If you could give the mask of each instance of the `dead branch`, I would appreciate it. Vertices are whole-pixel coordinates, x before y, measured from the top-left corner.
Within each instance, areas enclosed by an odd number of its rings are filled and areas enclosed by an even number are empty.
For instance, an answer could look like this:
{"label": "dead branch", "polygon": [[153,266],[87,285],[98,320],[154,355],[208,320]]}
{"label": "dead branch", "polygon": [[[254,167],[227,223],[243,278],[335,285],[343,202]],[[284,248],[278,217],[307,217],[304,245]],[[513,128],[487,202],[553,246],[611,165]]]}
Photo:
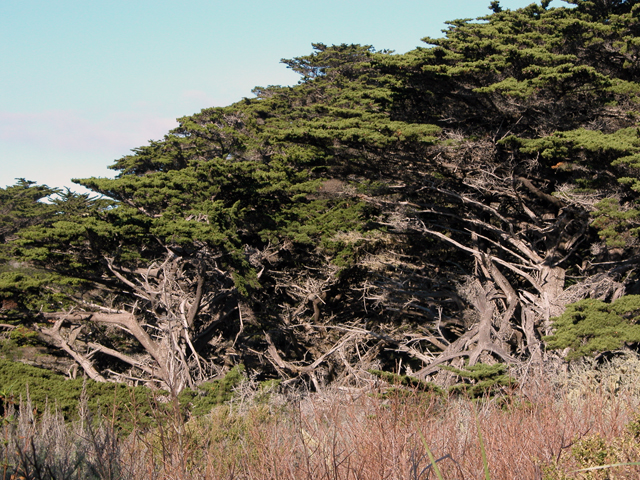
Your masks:
{"label": "dead branch", "polygon": [[75,360],[84,370],[90,378],[96,381],[103,382],[108,381],[94,368],[93,364],[87,356],[81,354],[74,349],[61,334],[60,331],[63,324],[66,320],[64,317],[57,320],[52,328],[42,328],[41,331],[44,335],[50,337],[55,345],[61,348]]}

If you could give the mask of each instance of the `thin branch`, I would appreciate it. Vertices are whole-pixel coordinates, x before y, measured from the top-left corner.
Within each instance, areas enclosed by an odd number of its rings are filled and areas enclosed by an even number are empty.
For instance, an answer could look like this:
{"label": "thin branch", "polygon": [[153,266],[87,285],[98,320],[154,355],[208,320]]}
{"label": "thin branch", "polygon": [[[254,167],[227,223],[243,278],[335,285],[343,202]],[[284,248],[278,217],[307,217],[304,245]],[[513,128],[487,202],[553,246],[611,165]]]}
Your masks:
{"label": "thin branch", "polygon": [[155,375],[155,372],[150,368],[145,365],[141,362],[132,357],[100,344],[91,342],[87,344],[90,348],[92,348],[96,351],[106,354],[123,361],[141,370],[150,375]]}
{"label": "thin branch", "polygon": [[237,341],[244,329],[244,324],[243,320],[241,307],[239,303],[238,302],[238,307],[237,305],[238,311],[240,324],[240,328],[236,336],[232,345],[232,348],[235,347]]}

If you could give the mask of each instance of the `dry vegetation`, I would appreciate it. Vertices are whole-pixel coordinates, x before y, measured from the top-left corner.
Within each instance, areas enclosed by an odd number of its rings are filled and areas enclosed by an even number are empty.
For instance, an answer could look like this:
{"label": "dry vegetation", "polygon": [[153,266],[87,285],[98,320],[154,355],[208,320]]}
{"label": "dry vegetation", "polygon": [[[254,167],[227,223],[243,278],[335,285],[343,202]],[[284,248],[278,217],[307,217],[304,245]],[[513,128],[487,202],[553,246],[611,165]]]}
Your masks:
{"label": "dry vegetation", "polygon": [[[296,86],[256,87],[255,97],[178,119],[178,127],[112,164],[117,177],[76,180],[98,196],[58,190],[22,178],[0,194],[0,356],[68,373],[70,381],[0,363],[0,468],[3,480],[142,479],[585,479],[640,478],[640,358],[619,349],[640,350],[640,79],[640,0],[565,0],[576,8],[549,8],[549,0],[506,11],[492,0],[490,17],[449,22],[443,38],[424,38],[427,46],[401,55],[364,45],[313,45],[314,53],[282,62],[302,77]],[[282,383],[271,391],[256,378]],[[31,398],[16,399],[29,382]],[[252,375],[241,383],[240,364]],[[388,385],[379,378],[401,380],[402,385]],[[46,395],[52,408],[42,414]]]}
{"label": "dry vegetation", "polygon": [[405,390],[394,390],[373,381],[367,388],[334,388],[311,394],[267,392],[248,378],[237,390],[234,401],[204,416],[185,419],[177,408],[157,414],[160,427],[149,431],[137,430],[124,438],[109,427],[113,419],[106,415],[98,422],[87,414],[74,424],[66,424],[60,415],[48,413],[36,418],[28,401],[22,403],[17,414],[6,399],[3,426],[2,470],[4,479],[121,479],[138,478],[161,479],[420,479],[437,478],[425,448],[425,443],[436,458],[443,479],[486,479],[478,429],[484,442],[490,479],[589,479],[638,478],[640,467],[630,466],[582,472],[576,470],[600,465],[640,461],[640,424],[637,416],[640,392],[635,382],[640,365],[637,355],[621,356],[599,367],[583,362],[550,377],[521,372],[522,386],[501,396],[479,401],[459,398],[444,400],[432,395]]}

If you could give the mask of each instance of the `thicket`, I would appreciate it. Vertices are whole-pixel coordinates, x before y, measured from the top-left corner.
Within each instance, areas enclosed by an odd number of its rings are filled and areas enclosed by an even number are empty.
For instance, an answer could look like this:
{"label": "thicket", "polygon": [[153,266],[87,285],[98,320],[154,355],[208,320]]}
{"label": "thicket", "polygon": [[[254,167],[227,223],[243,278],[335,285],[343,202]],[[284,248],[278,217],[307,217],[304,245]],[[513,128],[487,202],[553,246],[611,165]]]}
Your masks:
{"label": "thicket", "polygon": [[[590,376],[594,369],[574,370],[569,376],[574,387],[558,389],[561,384],[551,376],[530,377],[499,401],[479,402],[463,397],[441,401],[416,389],[414,396],[395,390],[384,396],[376,394],[387,387],[356,389],[327,389],[310,396],[283,397],[274,393],[267,402],[254,399],[259,390],[244,390],[244,396],[227,405],[215,407],[209,414],[186,419],[178,408],[156,411],[157,427],[119,435],[113,430],[110,417],[100,422],[85,409],[75,422],[68,422],[50,411],[34,417],[32,406],[24,401],[19,411],[7,403],[1,427],[0,464],[5,478],[111,479],[151,478],[175,480],[233,478],[347,479],[361,477],[370,479],[395,478],[422,480],[429,478],[460,479],[472,478],[511,479],[515,478],[570,479],[638,478],[640,454],[637,408],[640,398],[633,378],[626,383],[636,387],[636,395],[608,390],[613,364],[608,375],[603,368],[600,380]],[[630,356],[625,364],[640,370],[638,356]]]}
{"label": "thicket", "polygon": [[70,379],[45,369],[6,360],[0,360],[0,400],[4,412],[8,405],[17,406],[28,401],[34,415],[38,418],[47,411],[58,413],[66,421],[77,421],[80,414],[91,416],[103,423],[110,423],[118,435],[129,434],[134,428],[144,431],[157,426],[157,422],[164,415],[176,408],[187,418],[193,415],[200,416],[208,413],[216,406],[226,404],[232,397],[233,391],[243,379],[243,368],[237,367],[229,371],[224,378],[203,383],[197,390],[184,389],[180,394],[175,403],[168,392],[153,390],[143,386],[134,387],[116,383],[103,383],[84,378]]}
{"label": "thicket", "polygon": [[115,179],[95,178],[75,180],[97,194],[92,196],[50,189],[25,180],[0,191],[0,293],[5,329],[21,325],[38,332],[38,338],[72,358],[95,381],[148,382],[176,397],[241,363],[259,377],[321,388],[328,383],[360,384],[367,369],[384,370],[449,387],[458,375],[473,380],[478,365],[534,363],[542,369],[557,349],[569,348],[573,357],[637,344],[633,295],[638,295],[640,157],[639,2],[570,0],[574,8],[551,7],[548,1],[511,11],[492,1],[490,16],[450,21],[442,38],[424,38],[425,45],[402,55],[364,45],[314,45],[312,54],[282,61],[301,76],[298,85],[255,87],[254,96],[227,107],[208,108],[179,120],[179,127],[114,162]]}
{"label": "thicket", "polygon": [[554,321],[555,334],[545,338],[549,349],[570,349],[567,358],[571,359],[592,354],[619,350],[640,343],[640,295],[627,295],[611,303],[607,303],[594,299],[585,299],[568,306],[564,313]]}

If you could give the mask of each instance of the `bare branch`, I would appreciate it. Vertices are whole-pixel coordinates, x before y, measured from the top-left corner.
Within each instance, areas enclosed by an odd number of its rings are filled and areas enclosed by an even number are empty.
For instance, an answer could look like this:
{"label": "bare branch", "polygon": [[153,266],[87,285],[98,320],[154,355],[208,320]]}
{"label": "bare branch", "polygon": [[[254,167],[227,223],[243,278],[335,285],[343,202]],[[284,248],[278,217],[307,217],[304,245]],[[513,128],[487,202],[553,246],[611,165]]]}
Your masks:
{"label": "bare branch", "polygon": [[42,328],[41,332],[50,337],[57,346],[61,348],[75,360],[84,370],[90,378],[96,381],[103,382],[107,381],[95,368],[90,360],[85,356],[73,349],[60,333],[60,330],[66,319],[62,318],[57,320],[52,328]]}

